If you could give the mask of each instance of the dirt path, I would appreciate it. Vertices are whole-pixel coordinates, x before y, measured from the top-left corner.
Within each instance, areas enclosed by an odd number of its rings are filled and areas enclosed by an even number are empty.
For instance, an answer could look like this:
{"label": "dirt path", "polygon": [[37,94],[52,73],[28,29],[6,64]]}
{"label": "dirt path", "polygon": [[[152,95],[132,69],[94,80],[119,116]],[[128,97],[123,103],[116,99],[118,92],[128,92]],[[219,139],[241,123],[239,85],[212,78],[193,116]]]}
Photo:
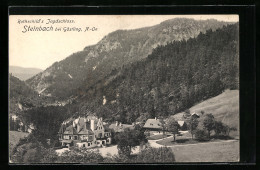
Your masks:
{"label": "dirt path", "polygon": [[[202,145],[204,145],[218,143],[230,142],[239,141],[237,140],[224,140],[220,141],[212,142],[207,142],[192,144],[188,144],[176,145],[166,146],[167,147],[172,147],[187,146]],[[164,139],[158,139],[160,140],[150,140],[148,141],[151,147],[158,148],[165,146],[157,143],[156,142]],[[172,137],[171,135],[170,137],[166,137],[168,138]],[[163,138],[165,139],[167,138]]]}
{"label": "dirt path", "polygon": [[155,142],[169,138],[173,137],[171,136],[168,137],[156,140],[148,140],[148,144],[149,143],[151,147],[158,148],[163,147],[161,146],[165,146],[157,143]]}

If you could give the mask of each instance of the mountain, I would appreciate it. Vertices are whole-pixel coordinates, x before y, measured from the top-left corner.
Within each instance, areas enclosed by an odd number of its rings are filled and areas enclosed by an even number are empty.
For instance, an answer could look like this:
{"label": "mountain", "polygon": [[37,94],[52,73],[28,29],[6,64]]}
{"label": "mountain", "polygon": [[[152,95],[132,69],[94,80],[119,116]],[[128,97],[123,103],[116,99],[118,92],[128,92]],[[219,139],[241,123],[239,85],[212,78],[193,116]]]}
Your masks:
{"label": "mountain", "polygon": [[20,112],[29,108],[40,106],[44,104],[50,100],[47,97],[43,96],[39,96],[37,92],[30,88],[27,84],[11,74],[9,74],[9,113],[12,115],[16,115],[20,113],[22,113]]}
{"label": "mountain", "polygon": [[77,94],[77,99],[78,105],[96,113],[106,119],[111,119],[120,121],[130,123],[143,116],[147,113],[149,117],[156,117],[173,115],[209,98],[217,96],[227,89],[239,89],[239,36],[238,25],[237,23],[212,31],[210,28],[205,34],[201,33],[195,38],[181,41],[176,41],[163,45],[158,46],[147,58],[114,70],[104,78],[90,87],[85,86],[81,87],[81,93]]}
{"label": "mountain", "polygon": [[202,20],[200,21],[191,19],[177,18],[176,19],[168,20],[154,26],[131,30],[118,30],[111,33],[106,36],[95,45],[85,47],[83,51],[76,52],[60,62],[55,63],[44,71],[26,81],[32,88],[41,94],[55,97],[60,100],[65,100],[76,93],[84,93],[84,89],[90,87],[114,70],[144,59],[157,47],[168,43],[174,41],[188,40],[190,38],[198,36],[200,32],[204,33],[209,29],[215,30],[222,27],[230,23],[228,23],[215,20]]}
{"label": "mountain", "polygon": [[9,66],[9,73],[13,73],[11,74],[13,75],[21,80],[25,81],[26,80],[41,72],[42,71],[43,71],[42,69],[34,68],[27,68],[16,66]]}

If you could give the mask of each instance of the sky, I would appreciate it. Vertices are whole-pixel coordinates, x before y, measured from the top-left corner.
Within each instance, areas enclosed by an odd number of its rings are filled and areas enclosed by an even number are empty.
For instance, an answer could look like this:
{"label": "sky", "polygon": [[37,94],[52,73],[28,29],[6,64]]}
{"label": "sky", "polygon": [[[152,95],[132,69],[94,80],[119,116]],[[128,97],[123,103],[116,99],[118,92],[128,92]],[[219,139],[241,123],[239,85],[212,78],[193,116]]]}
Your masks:
{"label": "sky", "polygon": [[[221,21],[238,22],[239,18],[238,15],[140,15],[66,15],[43,15],[45,16],[37,15],[9,15],[9,65],[30,68],[36,68],[45,69],[57,61],[61,61],[75,52],[83,50],[84,47],[98,43],[102,38],[111,32],[120,29],[133,29],[156,25],[166,20],[176,18],[192,18],[197,20],[214,19]],[[48,27],[49,31],[28,31],[29,25],[31,28],[36,27]],[[64,19],[72,21],[69,23],[59,23],[49,24],[49,20],[62,20]],[[81,28],[82,32],[74,31],[66,31],[68,28],[78,30],[77,28]],[[28,21],[35,20],[41,23],[24,23],[26,19]],[[61,31],[55,31],[56,28],[61,28]],[[86,27],[89,27],[89,31],[85,31]]]}

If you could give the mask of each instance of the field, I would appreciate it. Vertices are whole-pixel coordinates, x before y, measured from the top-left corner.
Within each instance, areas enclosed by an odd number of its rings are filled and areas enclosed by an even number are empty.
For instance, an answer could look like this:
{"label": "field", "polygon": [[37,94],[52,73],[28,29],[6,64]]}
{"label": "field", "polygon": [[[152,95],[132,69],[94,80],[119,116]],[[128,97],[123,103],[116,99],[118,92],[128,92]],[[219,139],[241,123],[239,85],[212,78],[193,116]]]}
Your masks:
{"label": "field", "polygon": [[235,162],[239,161],[239,142],[237,141],[228,141],[224,142],[214,142],[204,143],[189,145],[180,145],[172,147],[171,147],[173,151],[175,156],[176,162]]}
{"label": "field", "polygon": [[[231,134],[229,135],[238,139],[239,137],[239,91],[237,90],[226,90],[221,94],[217,96],[204,101],[198,104],[197,104],[190,108],[190,113],[201,113],[202,110],[206,113],[204,114],[211,113],[212,113],[216,119],[223,122],[231,127],[234,127],[238,129],[236,132],[229,133]],[[173,115],[173,117],[177,120],[183,119],[182,118],[183,112]],[[201,127],[201,124],[198,126]]]}
{"label": "field", "polygon": [[25,137],[28,136],[29,133],[14,131],[9,131],[9,154],[10,154],[15,146],[16,146],[20,139]]}

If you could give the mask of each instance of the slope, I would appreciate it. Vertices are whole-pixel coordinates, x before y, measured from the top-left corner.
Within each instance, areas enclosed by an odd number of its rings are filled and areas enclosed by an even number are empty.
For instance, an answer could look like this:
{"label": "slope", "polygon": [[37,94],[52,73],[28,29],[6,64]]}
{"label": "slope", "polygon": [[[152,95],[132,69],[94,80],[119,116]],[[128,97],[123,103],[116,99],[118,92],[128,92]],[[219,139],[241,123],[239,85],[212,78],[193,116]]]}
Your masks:
{"label": "slope", "polygon": [[82,87],[83,94],[76,95],[78,103],[105,118],[118,120],[122,122],[127,122],[131,123],[144,114],[148,113],[150,117],[166,116],[175,114],[192,106],[197,103],[220,94],[226,89],[238,89],[238,55],[238,24],[232,24],[224,27],[215,31],[209,30],[205,34],[201,34],[196,38],[189,39],[188,41],[174,42],[168,44],[164,46],[160,46],[155,49],[152,54],[145,59],[112,71],[106,78],[99,81],[91,87],[87,88]]}
{"label": "slope", "polygon": [[[57,97],[61,99],[65,99],[76,93],[84,93],[84,89],[89,87],[96,83],[97,81],[103,79],[108,74],[115,69],[121,68],[123,66],[143,59],[152,53],[153,49],[160,45],[165,45],[169,42],[174,41],[186,40],[189,38],[198,36],[200,32],[204,33],[209,29],[215,30],[229,23],[221,22],[214,20],[199,21],[191,19],[178,18],[163,22],[158,25],[132,30],[118,30],[107,35],[99,42],[95,45],[89,46],[83,50],[75,53],[63,60],[54,64],[41,73],[28,80],[27,83],[35,90],[44,95]],[[78,87],[84,87],[79,89]]]}
{"label": "slope", "polygon": [[[201,115],[201,111],[202,111],[206,112],[204,114],[208,113],[212,113],[216,119],[223,122],[231,127],[235,127],[235,128],[239,129],[239,91],[237,90],[227,90],[217,96],[206,100],[193,106],[189,109],[191,113],[195,112]],[[183,117],[184,111],[172,116],[177,120],[179,120],[183,119]]]}
{"label": "slope", "polygon": [[42,105],[49,101],[49,97],[47,100],[47,97],[43,96],[39,96],[37,92],[30,88],[27,84],[11,74],[9,74],[9,114],[12,115],[16,115],[20,113],[24,110],[30,108]]}

